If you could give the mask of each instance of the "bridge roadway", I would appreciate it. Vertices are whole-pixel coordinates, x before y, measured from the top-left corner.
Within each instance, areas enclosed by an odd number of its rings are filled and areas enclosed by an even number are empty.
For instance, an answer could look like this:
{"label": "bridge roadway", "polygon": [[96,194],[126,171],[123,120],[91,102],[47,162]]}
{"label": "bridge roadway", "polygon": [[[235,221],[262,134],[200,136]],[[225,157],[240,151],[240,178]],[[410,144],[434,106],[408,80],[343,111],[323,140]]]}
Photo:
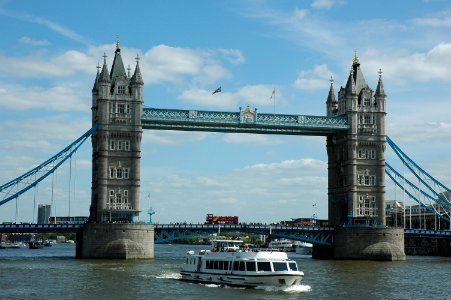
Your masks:
{"label": "bridge roadway", "polygon": [[[237,232],[249,233],[267,235],[271,235],[272,237],[285,238],[313,243],[314,244],[331,245],[333,242],[333,235],[334,229],[330,227],[296,227],[276,225],[232,224],[155,224],[155,243],[165,243],[176,240],[197,236],[207,235],[212,233]],[[30,233],[77,232],[83,228],[83,224],[0,224],[0,233]],[[408,229],[404,230],[406,237],[448,238],[451,238],[451,230]]]}

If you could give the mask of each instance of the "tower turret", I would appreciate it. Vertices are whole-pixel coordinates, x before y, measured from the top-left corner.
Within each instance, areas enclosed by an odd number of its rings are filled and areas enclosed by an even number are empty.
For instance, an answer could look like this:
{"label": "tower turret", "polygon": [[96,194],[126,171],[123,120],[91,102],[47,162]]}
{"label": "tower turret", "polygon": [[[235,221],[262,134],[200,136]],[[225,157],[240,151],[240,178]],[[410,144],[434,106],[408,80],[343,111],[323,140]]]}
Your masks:
{"label": "tower turret", "polygon": [[92,137],[93,154],[92,193],[90,219],[98,223],[119,222],[131,222],[139,215],[140,172],[141,138],[142,134],[141,119],[143,100],[143,83],[138,63],[132,80],[126,73],[122,59],[119,41],[117,41],[113,63],[109,75],[105,54],[102,71],[97,75],[93,90],[93,123],[98,123],[98,128]]}
{"label": "tower turret", "polygon": [[338,107],[338,103],[335,97],[335,95],[333,85],[333,79],[331,75],[330,83],[330,87],[328,97],[326,102],[327,106],[327,116],[333,116],[337,114]]}

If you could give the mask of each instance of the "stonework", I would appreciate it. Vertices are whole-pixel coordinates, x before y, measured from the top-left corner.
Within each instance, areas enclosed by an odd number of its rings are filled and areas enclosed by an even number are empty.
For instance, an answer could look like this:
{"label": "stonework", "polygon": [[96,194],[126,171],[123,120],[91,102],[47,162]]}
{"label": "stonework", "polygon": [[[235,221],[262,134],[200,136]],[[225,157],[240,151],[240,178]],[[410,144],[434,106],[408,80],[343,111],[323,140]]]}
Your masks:
{"label": "stonework", "polygon": [[153,225],[133,224],[140,211],[140,164],[142,131],[141,120],[143,101],[143,82],[139,66],[138,59],[133,76],[130,76],[130,67],[126,73],[122,60],[118,41],[117,44],[113,64],[109,74],[105,54],[102,70],[98,71],[92,91],[92,123],[98,125],[98,129],[92,134],[92,195],[89,220],[81,232],[77,234],[77,258],[110,258],[131,259],[154,258],[154,232]]}
{"label": "stonework", "polygon": [[332,82],[327,102],[327,112],[328,116],[346,115],[350,126],[348,132],[334,134],[327,137],[328,165],[329,172],[328,183],[328,219],[331,226],[353,225],[376,226],[385,226],[385,220],[385,134],[386,96],[384,91],[381,76],[375,93],[366,83],[357,56],[354,61],[345,89],[341,86],[337,101],[334,94]]}
{"label": "stonework", "polygon": [[352,68],[345,87],[341,87],[338,93],[338,101],[335,97],[332,80],[326,104],[328,116],[346,115],[351,129],[343,133],[339,132],[327,137],[328,167],[328,215],[329,225],[335,228],[334,237],[334,245],[331,247],[317,246],[313,256],[326,258],[345,259],[400,260],[405,260],[404,247],[404,234],[402,229],[386,228],[385,211],[385,159],[386,137],[385,127],[386,105],[386,97],[380,71],[377,87],[375,92],[367,85],[360,67],[359,59],[355,56],[353,61]]}
{"label": "stonework", "polygon": [[93,89],[92,122],[98,124],[98,129],[92,136],[93,158],[92,181],[92,197],[90,211],[90,221],[101,223],[124,222],[132,222],[138,216],[140,208],[140,163],[142,130],[141,119],[143,100],[143,83],[138,62],[137,62],[133,76],[126,72],[122,60],[119,46],[118,44],[110,74],[105,59],[102,71],[98,72]]}
{"label": "stonework", "polygon": [[154,258],[154,226],[149,224],[105,224],[87,223],[82,232],[77,233],[77,248],[76,252],[77,258],[96,258],[119,259],[147,259]]}

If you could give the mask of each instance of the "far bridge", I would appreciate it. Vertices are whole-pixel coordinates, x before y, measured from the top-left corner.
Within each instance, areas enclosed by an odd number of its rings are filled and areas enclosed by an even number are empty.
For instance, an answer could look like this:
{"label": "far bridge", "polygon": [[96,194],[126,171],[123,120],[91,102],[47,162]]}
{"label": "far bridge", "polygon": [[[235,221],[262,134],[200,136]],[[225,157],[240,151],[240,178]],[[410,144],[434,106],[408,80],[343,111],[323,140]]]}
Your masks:
{"label": "far bridge", "polygon": [[[334,228],[330,227],[316,227],[271,225],[261,224],[191,224],[155,224],[154,240],[156,244],[168,243],[177,240],[216,233],[218,234],[235,232],[240,233],[248,233],[265,235],[273,237],[302,241],[320,245],[333,245],[333,238]],[[19,233],[23,234],[27,233],[76,232],[83,230],[84,224],[0,224],[0,233]],[[445,238],[451,239],[451,230],[410,229],[404,229],[404,233],[406,237]]]}

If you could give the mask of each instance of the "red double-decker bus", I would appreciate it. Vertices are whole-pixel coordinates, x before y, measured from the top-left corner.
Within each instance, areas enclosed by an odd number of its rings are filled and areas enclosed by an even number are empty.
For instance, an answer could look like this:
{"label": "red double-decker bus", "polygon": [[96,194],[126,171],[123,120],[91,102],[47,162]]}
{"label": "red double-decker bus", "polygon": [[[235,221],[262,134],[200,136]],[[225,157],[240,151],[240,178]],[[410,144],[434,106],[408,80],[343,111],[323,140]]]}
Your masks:
{"label": "red double-decker bus", "polygon": [[209,224],[238,224],[238,216],[215,216],[212,214],[207,214],[206,219],[206,223]]}

